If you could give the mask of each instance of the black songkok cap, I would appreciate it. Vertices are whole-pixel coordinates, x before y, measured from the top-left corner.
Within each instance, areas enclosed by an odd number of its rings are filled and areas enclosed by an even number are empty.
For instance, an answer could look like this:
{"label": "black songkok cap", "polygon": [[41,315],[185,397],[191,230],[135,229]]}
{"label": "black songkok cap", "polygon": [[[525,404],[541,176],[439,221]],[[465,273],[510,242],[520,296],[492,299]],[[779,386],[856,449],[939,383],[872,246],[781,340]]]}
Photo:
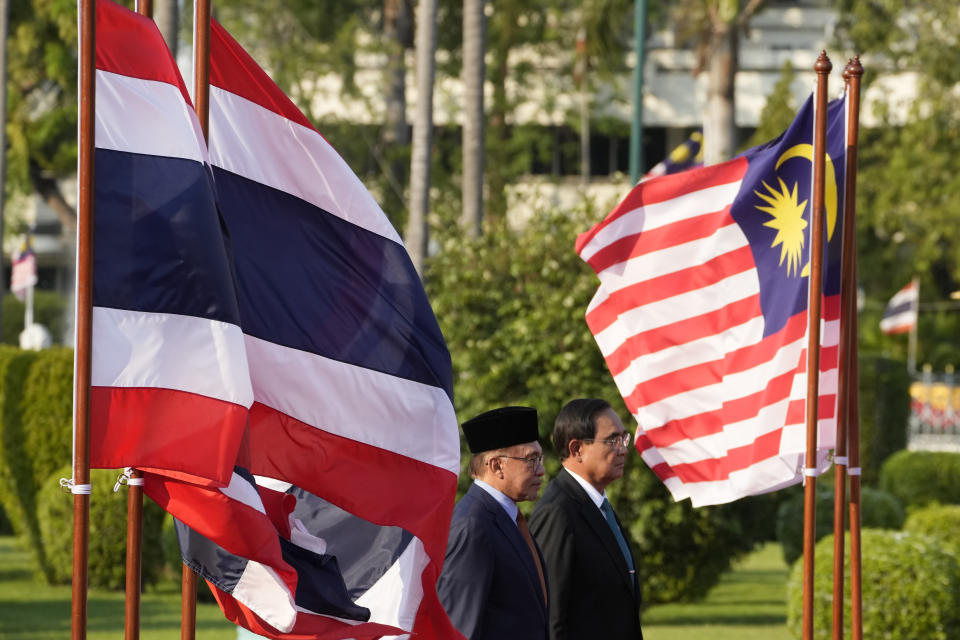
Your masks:
{"label": "black songkok cap", "polygon": [[475,454],[487,451],[536,441],[539,435],[537,413],[536,409],[528,407],[510,406],[485,412],[463,423],[462,427],[470,451]]}

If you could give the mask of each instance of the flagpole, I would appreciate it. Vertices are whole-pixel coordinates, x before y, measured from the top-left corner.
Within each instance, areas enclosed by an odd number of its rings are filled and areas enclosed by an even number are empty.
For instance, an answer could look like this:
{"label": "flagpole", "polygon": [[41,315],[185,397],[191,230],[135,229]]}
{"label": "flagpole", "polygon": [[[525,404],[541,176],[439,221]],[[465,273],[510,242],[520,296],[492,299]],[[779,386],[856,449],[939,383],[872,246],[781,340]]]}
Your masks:
{"label": "flagpole", "polygon": [[917,292],[915,318],[908,335],[908,370],[911,376],[916,375],[917,371],[916,363],[917,343],[917,334],[919,322],[919,282],[916,276],[913,280],[913,284]]}
{"label": "flagpole", "polygon": [[[851,636],[853,640],[862,640],[861,523],[860,512],[861,502],[860,481],[859,430],[858,333],[856,298],[854,294],[845,311],[850,312],[849,335],[851,354],[849,362],[848,385],[849,395],[846,414],[849,444],[849,469],[850,493],[849,516],[850,542]],[[856,193],[860,100],[860,83],[864,70],[857,55],[845,66],[844,77],[848,80],[847,161],[844,207],[845,213],[845,243],[848,228],[852,231],[850,259],[852,283],[855,288],[857,270],[855,229],[856,207]],[[852,226],[848,227],[846,220],[850,220]]]}
{"label": "flagpole", "polygon": [[[196,0],[194,4],[194,57],[193,61],[194,79],[194,106],[205,140],[209,140],[209,87],[211,0]],[[196,602],[198,578],[194,571],[184,564],[182,570],[181,595],[181,640],[194,640],[196,633]]]}
{"label": "flagpole", "polygon": [[[125,611],[124,640],[140,640],[142,564],[142,525],[143,503],[143,484],[142,473],[135,469],[129,469],[127,476],[127,533],[125,591]],[[136,0],[135,9],[139,14],[152,19],[153,11],[152,0]]]}
{"label": "flagpole", "polygon": [[820,355],[820,330],[822,287],[822,265],[824,193],[827,94],[828,76],[833,66],[822,50],[814,66],[817,77],[815,116],[811,229],[808,322],[806,417],[806,441],[804,511],[803,640],[813,640],[813,607],[814,561],[817,454],[817,443]]}
{"label": "flagpole", "polygon": [[92,235],[94,210],[95,70],[96,0],[79,0],[79,95],[77,240],[76,289],[76,343],[74,369],[74,433],[73,476],[70,484],[74,500],[73,516],[74,520],[71,631],[72,640],[86,639],[88,573],[90,476],[89,465],[89,410],[91,375],[92,316]]}

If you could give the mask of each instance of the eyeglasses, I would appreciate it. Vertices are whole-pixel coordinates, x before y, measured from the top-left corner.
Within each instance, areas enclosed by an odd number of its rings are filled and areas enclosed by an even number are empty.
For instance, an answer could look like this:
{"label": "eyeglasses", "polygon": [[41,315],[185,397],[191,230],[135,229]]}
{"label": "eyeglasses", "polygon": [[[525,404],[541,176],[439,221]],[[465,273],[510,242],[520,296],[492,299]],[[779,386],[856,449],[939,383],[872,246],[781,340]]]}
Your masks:
{"label": "eyeglasses", "polygon": [[543,454],[535,454],[530,456],[522,457],[503,455],[497,455],[492,457],[507,458],[524,461],[529,469],[534,470],[543,463]]}
{"label": "eyeglasses", "polygon": [[631,439],[631,432],[626,431],[613,437],[601,440],[589,439],[583,439],[582,441],[586,443],[598,442],[610,447],[621,447],[626,448],[629,446]]}

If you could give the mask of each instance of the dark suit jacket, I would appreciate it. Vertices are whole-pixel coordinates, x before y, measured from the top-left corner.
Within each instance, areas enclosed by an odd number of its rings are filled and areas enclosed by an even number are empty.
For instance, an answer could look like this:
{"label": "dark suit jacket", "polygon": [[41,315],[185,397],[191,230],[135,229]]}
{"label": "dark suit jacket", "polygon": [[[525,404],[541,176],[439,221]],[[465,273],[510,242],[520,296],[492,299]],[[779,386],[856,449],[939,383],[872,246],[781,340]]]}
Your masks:
{"label": "dark suit jacket", "polygon": [[492,496],[479,486],[473,484],[454,509],[444,566],[437,584],[438,595],[454,626],[471,640],[547,640],[547,615],[540,581],[531,553],[517,526]]}
{"label": "dark suit jacket", "polygon": [[[642,638],[639,616],[640,601],[638,576],[630,573],[620,548],[603,515],[584,490],[566,469],[561,469],[556,478],[548,484],[530,519],[530,528],[545,557],[550,597],[550,640],[636,640]],[[631,548],[635,568],[637,563]]]}

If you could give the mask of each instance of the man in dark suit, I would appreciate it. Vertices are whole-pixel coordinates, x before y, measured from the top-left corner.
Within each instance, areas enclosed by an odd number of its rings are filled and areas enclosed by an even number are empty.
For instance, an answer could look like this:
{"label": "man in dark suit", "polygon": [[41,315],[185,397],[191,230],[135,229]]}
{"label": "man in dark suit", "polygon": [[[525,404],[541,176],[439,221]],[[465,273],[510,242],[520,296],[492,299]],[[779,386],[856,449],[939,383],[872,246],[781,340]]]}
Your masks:
{"label": "man in dark suit", "polygon": [[625,532],[606,498],[605,488],[622,475],[630,436],[617,415],[606,401],[598,399],[576,399],[564,406],[555,422],[553,441],[564,466],[545,490],[530,519],[530,528],[545,557],[550,595],[550,640],[637,640],[642,638],[639,615],[640,592],[635,560]]}
{"label": "man in dark suit", "polygon": [[547,590],[543,559],[517,506],[517,502],[536,499],[544,473],[536,410],[525,407],[507,407],[483,413],[462,425],[472,457],[468,466],[474,482],[454,509],[444,566],[437,584],[438,595],[454,626],[470,640],[547,640]]}

